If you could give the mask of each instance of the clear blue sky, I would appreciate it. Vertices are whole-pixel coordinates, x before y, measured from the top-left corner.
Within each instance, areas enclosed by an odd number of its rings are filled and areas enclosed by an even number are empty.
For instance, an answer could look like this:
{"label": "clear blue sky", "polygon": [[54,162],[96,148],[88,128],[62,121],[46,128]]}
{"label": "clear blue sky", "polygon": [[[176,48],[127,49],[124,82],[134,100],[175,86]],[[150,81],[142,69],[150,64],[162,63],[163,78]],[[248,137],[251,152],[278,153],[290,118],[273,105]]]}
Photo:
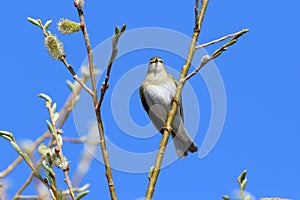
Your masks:
{"label": "clear blue sky", "polygon": [[[225,194],[231,195],[238,186],[236,179],[241,171],[248,169],[248,180],[247,189],[255,198],[273,196],[279,196],[294,199],[300,199],[299,182],[300,161],[299,156],[300,149],[299,104],[300,66],[298,61],[300,41],[300,29],[298,25],[300,1],[283,2],[254,0],[250,1],[211,1],[208,7],[199,41],[206,42],[247,27],[251,31],[241,38],[238,42],[215,61],[223,81],[226,93],[226,117],[224,127],[217,143],[208,155],[200,159],[198,154],[191,154],[186,158],[173,163],[162,170],[157,183],[154,199],[220,199]],[[1,43],[0,114],[0,129],[12,131],[18,141],[28,138],[34,140],[46,130],[45,121],[48,117],[43,101],[36,96],[41,92],[49,94],[61,107],[70,92],[64,82],[72,77],[60,62],[51,60],[43,46],[43,38],[40,30],[27,22],[26,17],[40,18],[44,21],[50,19],[56,22],[61,18],[68,18],[77,21],[78,17],[72,1],[53,1],[49,2],[39,1],[4,1],[1,5],[1,27],[0,39]],[[85,10],[86,20],[93,48],[111,36],[115,25],[126,23],[128,30],[146,27],[157,27],[170,29],[188,36],[192,34],[194,19],[193,1],[178,3],[154,0],[147,2],[136,1],[86,2]],[[121,56],[116,62],[112,71],[110,87],[104,102],[104,120],[107,137],[117,146],[130,152],[143,153],[156,150],[160,140],[159,134],[152,137],[140,131],[146,138],[133,137],[125,133],[117,125],[111,111],[111,105],[114,89],[121,77],[135,67],[146,64],[151,56],[160,55],[167,65],[179,72],[184,60],[171,52],[154,48],[129,52]],[[196,134],[195,141],[200,148],[209,125],[211,114],[211,103],[208,89],[202,77],[198,75],[191,80],[191,85],[199,102],[199,108],[190,108],[189,103],[185,103],[186,115],[186,124],[194,118],[187,113],[200,113],[200,122]],[[120,200],[137,199],[144,196],[148,184],[147,173],[131,173],[124,170],[113,170],[116,192]],[[104,166],[94,159],[90,170],[82,183],[91,183],[90,193],[85,199],[110,199],[104,173]],[[49,29],[59,36],[64,43],[68,61],[78,70],[86,54],[81,33],[63,37],[56,31],[54,22]],[[130,115],[134,123],[143,126],[148,125],[149,121],[139,101],[136,90],[128,101]],[[12,196],[25,180],[31,170],[23,163],[4,180],[10,183],[9,195]],[[0,139],[0,170],[5,169],[17,156],[7,141]],[[65,153],[71,162],[71,175],[73,166],[78,160],[83,145],[70,145],[66,143],[64,147]],[[70,117],[63,129],[67,137],[78,137],[75,115]],[[135,40],[148,41],[150,36],[144,33],[137,36]],[[131,80],[138,86],[143,77],[139,76]],[[32,186],[27,189],[24,194],[35,194]],[[206,49],[210,53],[220,46],[216,45]],[[134,167],[137,163],[132,163],[123,159],[129,166]],[[98,53],[99,62],[107,62]],[[120,45],[130,45],[121,38]],[[183,45],[180,51],[187,52],[187,48]],[[59,185],[66,188],[63,182]],[[116,98],[124,99],[121,95]]]}

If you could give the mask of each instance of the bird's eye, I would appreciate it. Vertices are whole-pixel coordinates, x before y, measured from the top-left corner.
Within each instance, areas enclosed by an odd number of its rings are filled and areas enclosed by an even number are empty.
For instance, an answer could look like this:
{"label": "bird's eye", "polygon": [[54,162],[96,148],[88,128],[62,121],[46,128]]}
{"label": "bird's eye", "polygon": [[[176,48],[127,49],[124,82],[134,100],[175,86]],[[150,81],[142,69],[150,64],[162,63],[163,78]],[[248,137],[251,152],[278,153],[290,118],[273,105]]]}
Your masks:
{"label": "bird's eye", "polygon": [[162,59],[158,57],[155,57],[151,58],[149,62],[152,64],[153,63],[159,63],[157,62],[163,63]]}

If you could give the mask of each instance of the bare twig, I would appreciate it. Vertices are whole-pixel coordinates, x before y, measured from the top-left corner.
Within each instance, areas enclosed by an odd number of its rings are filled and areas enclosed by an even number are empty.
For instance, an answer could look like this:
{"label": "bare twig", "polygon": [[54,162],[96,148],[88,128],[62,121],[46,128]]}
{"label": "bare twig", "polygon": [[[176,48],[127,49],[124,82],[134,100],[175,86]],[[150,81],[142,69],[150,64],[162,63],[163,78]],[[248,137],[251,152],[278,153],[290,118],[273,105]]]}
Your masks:
{"label": "bare twig", "polygon": [[[203,48],[211,45],[222,41],[227,39],[231,37],[233,37],[239,34],[241,31],[231,34],[225,36],[220,38],[206,43],[196,46],[196,49]],[[242,31],[244,31],[243,29]]]}
{"label": "bare twig", "polygon": [[87,51],[88,57],[89,68],[92,86],[93,94],[94,92],[93,99],[94,107],[97,120],[97,125],[99,133],[100,139],[100,145],[103,158],[106,170],[106,176],[108,183],[110,194],[112,200],[116,200],[117,198],[115,191],[115,189],[110,164],[106,147],[104,131],[101,115],[100,110],[98,104],[98,100],[96,83],[94,70],[93,57],[92,49],[90,43],[89,36],[87,30],[83,10],[79,7],[77,7],[77,9],[80,21],[82,27],[82,31],[84,38]]}
{"label": "bare twig", "polygon": [[95,75],[93,59],[93,54],[89,38],[85,21],[83,10],[79,8],[77,8],[78,13],[81,25],[82,25],[82,31],[84,38],[88,56],[88,63],[90,75],[92,86],[92,90],[94,94],[92,97],[93,97],[94,105],[97,105],[97,88]]}
{"label": "bare twig", "polygon": [[63,141],[66,142],[68,142],[74,144],[79,144],[84,143],[94,145],[99,144],[99,142],[101,141],[92,139],[90,140],[86,137],[88,136],[83,136],[79,138],[63,137]]}
{"label": "bare twig", "polygon": [[[211,56],[206,55],[205,57],[204,55],[199,66],[192,72],[188,75],[187,75],[183,81],[184,83],[197,73],[200,69],[210,61],[221,55],[222,52],[227,50],[227,46],[228,47],[234,44],[237,40],[241,36],[249,31],[248,29],[244,29],[234,34],[231,34],[230,38],[231,37],[235,37],[229,41],[221,47],[214,52]],[[228,38],[227,36],[223,37],[223,38],[227,37]],[[206,44],[208,44],[207,42]],[[213,44],[212,42],[211,44]]]}
{"label": "bare twig", "polygon": [[30,174],[30,175],[19,189],[15,194],[13,198],[13,200],[15,200],[21,197],[20,196],[20,195],[26,188],[31,182],[33,178],[33,173]]}
{"label": "bare twig", "polygon": [[94,94],[92,90],[86,85],[84,81],[83,81],[79,78],[78,77],[71,65],[70,65],[64,57],[60,57],[62,58],[60,59],[64,64],[72,75],[74,80],[78,82],[81,86],[84,89],[92,96],[94,96]]}
{"label": "bare twig", "polygon": [[[191,64],[193,56],[194,56],[196,43],[198,39],[200,33],[203,20],[208,3],[208,0],[202,0],[202,6],[200,12],[200,14],[196,16],[196,18],[193,36],[191,41],[187,58],[185,65],[182,67],[182,71],[180,76],[180,80],[177,87],[174,99],[172,103],[172,107],[168,114],[168,116],[166,122],[164,126],[164,131],[163,136],[161,140],[159,149],[154,166],[152,175],[149,182],[146,194],[146,198],[147,200],[151,200],[154,192],[154,190],[160,170],[161,165],[167,143],[172,129],[171,126],[178,108],[178,102],[179,104],[181,94],[184,84],[182,80],[184,80],[187,74]],[[198,1],[196,1],[195,6],[195,10],[197,13],[198,9]]]}
{"label": "bare twig", "polygon": [[106,170],[106,176],[108,183],[111,199],[117,199],[115,191],[109,159],[107,150],[106,145],[104,131],[101,114],[100,108],[104,98],[105,93],[108,87],[108,83],[111,69],[113,62],[116,57],[117,53],[117,44],[121,34],[125,31],[126,27],[124,24],[120,32],[119,27],[116,27],[115,34],[113,38],[113,42],[112,53],[109,61],[107,67],[107,72],[105,80],[101,88],[101,93],[99,101],[98,100],[94,69],[93,60],[93,54],[86,26],[84,15],[82,8],[76,5],[81,25],[87,51],[88,57],[89,68],[92,85],[92,89],[94,94],[93,97],[95,112],[97,120],[97,125],[99,133],[100,139],[100,145],[103,158]]}
{"label": "bare twig", "polygon": [[[46,195],[19,195],[13,200],[18,199],[32,199],[30,200],[35,199],[40,200],[45,199],[50,196]],[[87,190],[89,186],[89,184],[87,184],[79,188],[73,188],[74,192],[82,192]],[[62,191],[62,195],[66,196],[70,194],[69,191],[70,190],[64,190],[66,191]],[[29,182],[30,184],[30,181]]]}

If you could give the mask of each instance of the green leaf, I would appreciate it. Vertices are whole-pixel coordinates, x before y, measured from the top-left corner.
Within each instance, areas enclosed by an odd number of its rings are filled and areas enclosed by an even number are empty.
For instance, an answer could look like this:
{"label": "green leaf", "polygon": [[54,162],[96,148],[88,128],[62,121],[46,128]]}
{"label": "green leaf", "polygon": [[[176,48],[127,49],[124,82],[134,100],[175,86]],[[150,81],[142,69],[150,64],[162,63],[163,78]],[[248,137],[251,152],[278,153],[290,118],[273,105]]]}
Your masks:
{"label": "green leaf", "polygon": [[57,112],[54,113],[53,121],[56,123],[59,118],[60,114]]}
{"label": "green leaf", "polygon": [[237,39],[233,39],[231,40],[225,45],[230,46],[237,42]]}
{"label": "green leaf", "polygon": [[66,81],[67,85],[71,91],[72,93],[74,91],[74,87],[75,87],[73,83],[69,80]]}
{"label": "green leaf", "polygon": [[1,137],[2,137],[9,141],[12,141],[11,138],[5,135],[1,135]]}
{"label": "green leaf", "polygon": [[122,28],[121,29],[121,33],[123,33],[126,29],[126,24],[123,24]]}
{"label": "green leaf", "polygon": [[0,136],[1,136],[9,141],[12,141],[13,139],[13,134],[7,131],[0,130]]}
{"label": "green leaf", "polygon": [[247,181],[246,177],[241,183],[240,186],[241,190],[244,191],[246,186]]}
{"label": "green leaf", "polygon": [[81,192],[77,195],[75,199],[78,200],[82,199],[83,197],[87,195],[90,191],[88,190]]}
{"label": "green leaf", "polygon": [[50,26],[52,22],[52,20],[49,20],[45,23],[44,28],[47,29],[48,29],[49,25]]}
{"label": "green leaf", "polygon": [[55,113],[56,111],[57,105],[58,104],[54,103],[51,108],[52,113]]}
{"label": "green leaf", "polygon": [[214,59],[221,55],[222,53],[222,51],[218,51],[220,52],[216,52],[210,57],[213,59]]}
{"label": "green leaf", "polygon": [[41,94],[38,94],[38,97],[42,98],[46,101],[52,101],[52,99],[47,95],[43,93],[39,93]]}
{"label": "green leaf", "polygon": [[245,170],[239,175],[238,180],[239,184],[240,184],[245,180],[247,172],[247,170]]}
{"label": "green leaf", "polygon": [[148,178],[150,181],[154,172],[154,166],[151,166],[148,174]]}
{"label": "green leaf", "polygon": [[119,34],[120,31],[119,26],[116,26],[115,29],[115,35]]}
{"label": "green leaf", "polygon": [[16,145],[18,144],[13,141],[10,142],[12,146],[15,150],[16,151],[19,153],[20,152],[22,152],[20,148],[18,145]]}
{"label": "green leaf", "polygon": [[60,189],[58,195],[58,200],[63,200],[63,194],[62,189]]}
{"label": "green leaf", "polygon": [[33,24],[39,27],[41,27],[40,20],[38,19],[34,19],[30,17],[27,17],[27,20]]}
{"label": "green leaf", "polygon": [[224,200],[230,200],[230,197],[226,195],[221,198]]}
{"label": "green leaf", "polygon": [[52,124],[47,120],[46,119],[47,126],[50,133],[53,134],[54,132],[54,130]]}

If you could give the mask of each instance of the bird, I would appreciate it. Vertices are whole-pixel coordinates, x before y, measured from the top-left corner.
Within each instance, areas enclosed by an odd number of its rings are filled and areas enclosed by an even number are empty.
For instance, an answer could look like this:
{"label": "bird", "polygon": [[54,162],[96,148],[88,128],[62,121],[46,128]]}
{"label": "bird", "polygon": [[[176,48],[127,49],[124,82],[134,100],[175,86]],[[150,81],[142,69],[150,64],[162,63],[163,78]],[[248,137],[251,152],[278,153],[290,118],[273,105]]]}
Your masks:
{"label": "bird", "polygon": [[[177,82],[173,76],[168,73],[162,59],[156,55],[150,59],[146,76],[144,80],[140,86],[139,95],[144,109],[147,113],[155,128],[163,135],[164,129],[163,129],[169,110],[171,109],[171,105],[174,98],[177,86]],[[184,126],[184,120],[183,107],[181,97],[178,103],[178,108],[173,121],[171,134],[175,147],[176,153],[179,158],[183,158],[187,156],[188,152],[195,152],[198,150],[197,146],[189,135],[187,131]]]}

